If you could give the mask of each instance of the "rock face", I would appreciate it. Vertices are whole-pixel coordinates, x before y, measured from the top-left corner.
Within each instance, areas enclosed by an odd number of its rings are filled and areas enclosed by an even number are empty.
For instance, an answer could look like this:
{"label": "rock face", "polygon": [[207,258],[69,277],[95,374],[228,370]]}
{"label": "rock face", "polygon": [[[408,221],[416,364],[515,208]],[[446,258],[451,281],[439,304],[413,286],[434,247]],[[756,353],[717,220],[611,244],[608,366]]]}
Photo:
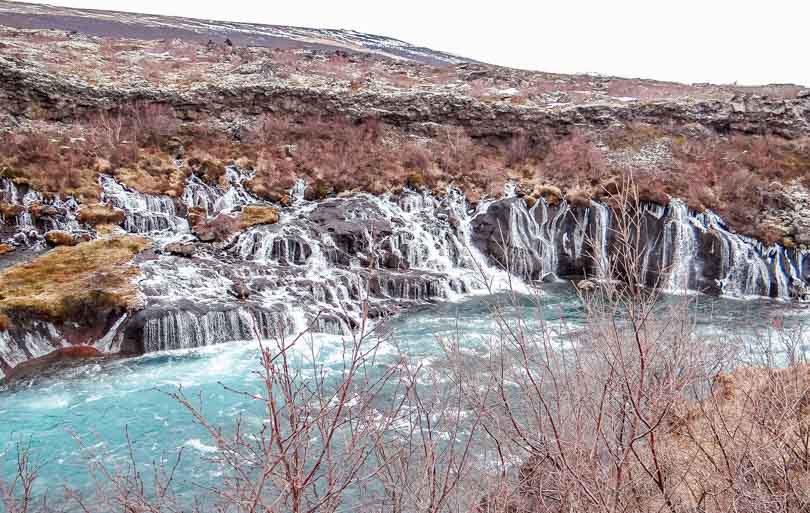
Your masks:
{"label": "rock face", "polygon": [[[721,220],[712,213],[694,213],[678,200],[673,200],[669,205],[643,204],[638,215],[640,234],[635,252],[640,258],[635,269],[612,269],[613,277],[621,278],[621,273],[634,272],[647,287],[657,285],[669,292],[696,291],[740,297],[804,298],[807,294],[808,264],[805,251],[776,245],[767,247],[758,241],[729,232]],[[473,241],[492,261],[529,280],[539,280],[550,275],[566,277],[603,277],[610,264],[618,228],[612,213],[605,205],[594,202],[587,208],[572,207],[563,201],[553,206],[540,199],[530,209],[520,197],[493,202],[486,213],[473,219]]]}
{"label": "rock face", "polygon": [[162,251],[167,254],[177,256],[188,258],[192,257],[194,253],[194,245],[190,243],[184,243],[176,242],[174,243],[170,243],[163,247]]}
{"label": "rock face", "polygon": [[535,131],[544,128],[563,133],[577,126],[606,127],[616,123],[636,123],[693,125],[723,133],[772,133],[792,138],[810,133],[810,97],[782,98],[757,95],[740,95],[730,100],[683,99],[640,102],[605,102],[578,105],[525,107],[506,103],[488,103],[462,95],[410,92],[391,94],[362,92],[349,94],[343,89],[307,86],[278,80],[252,81],[244,85],[230,84],[221,87],[216,84],[183,91],[145,87],[139,88],[90,85],[59,79],[23,60],[0,56],[0,104],[5,114],[13,117],[68,122],[104,108],[145,100],[172,106],[186,120],[227,117],[237,112],[243,115],[258,115],[267,112],[322,116],[348,114],[356,118],[371,117],[415,131],[429,131],[438,124],[464,127],[475,136],[509,136],[517,130]]}

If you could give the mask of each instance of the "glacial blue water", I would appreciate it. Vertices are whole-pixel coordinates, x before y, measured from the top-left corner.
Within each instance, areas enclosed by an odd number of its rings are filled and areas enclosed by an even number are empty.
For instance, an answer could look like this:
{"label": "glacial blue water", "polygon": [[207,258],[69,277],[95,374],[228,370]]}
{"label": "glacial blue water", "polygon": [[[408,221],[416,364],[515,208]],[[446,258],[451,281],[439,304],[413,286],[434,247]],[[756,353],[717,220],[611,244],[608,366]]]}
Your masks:
{"label": "glacial blue water", "polygon": [[[191,415],[167,394],[181,390],[196,403],[201,400],[203,412],[211,422],[228,428],[239,415],[248,429],[259,429],[262,423],[262,404],[225,388],[259,393],[262,384],[255,372],[259,367],[259,352],[255,340],[217,345],[199,349],[149,354],[138,358],[107,360],[55,370],[37,378],[0,388],[0,454],[0,476],[11,477],[15,470],[15,442],[29,441],[34,459],[44,465],[39,472],[38,488],[58,497],[63,484],[87,492],[92,486],[87,462],[98,457],[112,468],[126,464],[128,457],[127,435],[131,441],[135,459],[145,472],[154,460],[170,461],[182,447],[183,453],[179,469],[179,487],[193,493],[195,484],[215,482],[219,471],[204,460],[216,449],[202,428],[193,422]],[[428,365],[442,354],[440,339],[456,337],[465,350],[485,352],[486,339],[496,331],[492,316],[492,305],[512,302],[507,296],[472,296],[461,301],[420,307],[386,321],[379,331],[386,341],[381,347],[381,361],[401,353]],[[739,301],[698,297],[693,307],[700,331],[721,336],[745,329],[762,341],[776,324],[799,325],[808,315],[806,307],[784,303]],[[543,320],[562,332],[576,328],[581,315],[579,300],[568,285],[546,286],[540,298],[519,297],[516,304],[503,309],[506,318],[522,317],[530,326]],[[305,337],[293,350],[301,366],[312,356],[324,365],[338,368],[341,364],[341,337],[314,335]]]}

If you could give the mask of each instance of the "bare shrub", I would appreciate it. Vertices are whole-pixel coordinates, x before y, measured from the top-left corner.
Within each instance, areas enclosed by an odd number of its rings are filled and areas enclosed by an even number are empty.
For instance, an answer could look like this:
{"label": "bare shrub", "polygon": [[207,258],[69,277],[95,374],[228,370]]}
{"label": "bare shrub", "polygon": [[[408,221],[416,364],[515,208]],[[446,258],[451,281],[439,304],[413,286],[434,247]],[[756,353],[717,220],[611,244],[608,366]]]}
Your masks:
{"label": "bare shrub", "polygon": [[539,172],[544,177],[549,177],[562,182],[576,181],[593,185],[597,185],[606,174],[607,166],[603,154],[586,136],[579,132],[574,132],[566,138],[552,143],[549,148]]}
{"label": "bare shrub", "polygon": [[[37,462],[33,459],[30,441],[26,442],[17,441],[13,451],[16,456],[15,474],[7,477],[0,477],[0,503],[8,513],[31,513],[47,511],[47,501],[44,496],[36,495],[35,484],[42,466],[41,462]],[[6,453],[0,451],[0,457],[7,457]]]}

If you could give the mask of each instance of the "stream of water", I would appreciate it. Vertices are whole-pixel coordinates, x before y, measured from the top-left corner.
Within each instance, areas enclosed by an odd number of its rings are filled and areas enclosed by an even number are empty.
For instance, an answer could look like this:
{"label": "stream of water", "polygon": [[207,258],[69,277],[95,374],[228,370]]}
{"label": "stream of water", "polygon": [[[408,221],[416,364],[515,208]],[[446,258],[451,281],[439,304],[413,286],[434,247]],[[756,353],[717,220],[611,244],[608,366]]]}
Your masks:
{"label": "stream of water", "polygon": [[[193,422],[191,415],[168,394],[181,390],[195,402],[200,401],[207,419],[228,429],[239,416],[247,429],[259,430],[263,419],[262,404],[225,388],[259,394],[262,383],[255,371],[259,368],[259,353],[256,341],[243,341],[192,349],[157,352],[130,359],[114,359],[53,370],[45,375],[0,389],[0,445],[7,453],[0,461],[0,474],[11,477],[15,470],[15,442],[30,441],[34,457],[43,464],[38,485],[54,494],[63,484],[87,492],[93,487],[87,463],[97,456],[112,468],[126,464],[128,456],[127,435],[131,441],[135,459],[145,472],[153,461],[170,461],[182,447],[183,455],[178,473],[180,489],[193,493],[195,486],[210,483],[219,477],[219,470],[205,460],[216,449],[203,429]],[[504,315],[510,319],[522,318],[529,327],[544,325],[561,334],[578,327],[582,314],[580,300],[569,284],[545,285],[539,295],[514,298],[505,295],[471,296],[460,300],[417,307],[386,322],[378,331],[385,340],[380,349],[381,361],[403,354],[408,358],[429,365],[442,359],[441,339],[455,338],[469,354],[485,359],[488,338],[497,332],[491,313],[494,304],[504,305]],[[762,342],[776,323],[796,328],[810,315],[805,306],[781,302],[729,300],[699,296],[693,304],[698,331],[713,337],[745,332]],[[299,365],[306,366],[310,358],[337,370],[342,364],[341,352],[343,336],[317,334],[305,337],[292,349]]]}

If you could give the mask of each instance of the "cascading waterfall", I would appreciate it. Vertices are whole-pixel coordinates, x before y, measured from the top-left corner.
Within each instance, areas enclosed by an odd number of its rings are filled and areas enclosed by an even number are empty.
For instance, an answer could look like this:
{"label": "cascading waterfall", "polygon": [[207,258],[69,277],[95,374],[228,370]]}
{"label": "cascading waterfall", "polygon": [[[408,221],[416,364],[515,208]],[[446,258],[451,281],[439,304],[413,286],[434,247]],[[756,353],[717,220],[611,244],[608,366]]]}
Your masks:
{"label": "cascading waterfall", "polygon": [[0,379],[5,376],[5,368],[12,368],[33,358],[41,357],[66,344],[62,336],[53,324],[40,321],[34,321],[27,332],[20,338],[13,337],[9,331],[0,331]]}
{"label": "cascading waterfall", "polygon": [[592,258],[606,268],[610,216],[606,207],[594,203],[588,208],[581,209],[573,208],[565,201],[552,205],[540,198],[529,209],[521,198],[509,198],[488,203],[484,212],[473,220],[473,238],[478,248],[516,275],[532,280],[541,280],[563,276],[599,274],[591,272],[590,262]]}
{"label": "cascading waterfall", "polygon": [[[481,201],[471,210],[462,192],[451,188],[441,198],[409,189],[398,195],[375,196],[360,193],[314,202],[304,199],[306,183],[300,180],[290,192],[294,205],[281,209],[279,223],[254,227],[219,245],[198,244],[195,258],[154,254],[139,261],[142,309],[120,318],[96,345],[103,351],[135,352],[198,347],[221,342],[300,331],[309,326],[320,333],[345,334],[361,323],[366,312],[373,318],[388,316],[410,305],[508,289],[527,291],[524,280],[574,276],[609,279],[613,213],[606,205],[594,201],[585,207],[574,207],[564,201],[552,205],[540,198],[530,209],[513,187],[503,199]],[[739,297],[768,296],[781,298],[804,297],[809,267],[803,250],[769,246],[728,231],[720,218],[710,212],[693,213],[678,199],[667,206],[642,205],[641,274],[647,284],[660,283],[669,291],[702,290]],[[192,240],[185,214],[187,207],[203,208],[212,217],[259,201],[243,187],[251,175],[231,166],[226,171],[227,187],[212,186],[191,175],[181,198],[147,195],[127,189],[110,176],[101,176],[102,200],[125,211],[124,228],[161,242],[174,235]],[[15,223],[16,234],[41,232],[59,227],[72,231],[81,230],[74,216],[78,206],[73,199],[48,198],[4,179],[0,183],[0,200],[25,208]],[[55,326],[41,326],[25,334],[0,333],[0,360],[10,367],[66,343]],[[34,220],[30,213],[34,204],[53,206],[47,218]]]}
{"label": "cascading waterfall", "polygon": [[670,214],[664,224],[662,260],[662,266],[667,277],[662,285],[664,290],[672,292],[682,292],[695,289],[693,266],[698,245],[697,235],[696,218],[689,215],[687,206],[679,200],[674,200],[669,204]]}
{"label": "cascading waterfall", "polygon": [[310,295],[311,311],[327,312],[344,324],[342,331],[346,332],[352,324],[360,324],[363,313],[361,301],[367,299],[373,307],[384,310],[394,303],[454,298],[463,293],[505,287],[510,279],[505,273],[488,266],[485,259],[470,242],[470,216],[464,197],[457,191],[451,190],[441,199],[413,191],[406,191],[396,199],[362,194],[315,203],[298,198],[294,211],[283,215],[277,225],[254,228],[240,235],[232,248],[242,261],[275,267],[291,274],[287,283],[293,287],[296,280],[319,284]]}
{"label": "cascading waterfall", "polygon": [[[807,292],[803,250],[788,250],[778,245],[767,247],[752,239],[729,232],[719,217],[711,212],[694,213],[680,200],[675,199],[667,206],[644,204],[640,210],[642,238],[639,250],[641,280],[649,286],[657,285],[667,292],[707,291],[735,297],[773,297],[785,299],[805,296]],[[610,278],[605,272],[609,267],[612,213],[604,204],[593,202],[586,208],[573,208],[564,201],[552,206],[540,198],[529,210],[519,197],[487,202],[485,215],[474,221],[476,244],[500,265],[525,278],[537,280],[552,274],[567,276]]]}
{"label": "cascading waterfall", "polygon": [[225,178],[229,186],[224,189],[218,186],[210,186],[194,174],[188,178],[182,200],[190,208],[200,208],[204,210],[210,215],[215,215],[220,212],[229,211],[238,206],[261,202],[245,189],[244,183],[250,179],[252,175],[234,166],[228,166],[225,170]]}
{"label": "cascading waterfall", "polygon": [[595,274],[597,278],[602,279],[609,278],[611,269],[609,259],[609,233],[611,221],[611,216],[610,211],[605,204],[592,201],[590,207],[586,215],[587,219],[593,219],[594,233],[593,238],[594,244],[594,248],[592,252],[592,257],[596,264],[596,270]]}
{"label": "cascading waterfall", "polygon": [[144,234],[156,232],[167,231],[175,235],[187,233],[189,229],[187,221],[178,216],[174,200],[168,196],[160,195],[148,195],[127,189],[110,176],[102,175],[99,180],[103,190],[102,200],[109,202],[112,206],[121,209],[125,212],[124,229],[131,233],[139,233]]}
{"label": "cascading waterfall", "polygon": [[[75,233],[79,233],[83,231],[76,219],[75,214],[79,207],[78,203],[71,197],[63,198],[58,195],[47,197],[38,192],[24,186],[22,191],[9,179],[3,177],[0,181],[0,202],[20,207],[22,211],[12,219],[0,219],[0,224],[16,226],[16,233],[10,240],[13,244],[22,246],[41,245],[43,241],[42,234],[50,230],[59,230]],[[39,217],[34,217],[35,207]]]}
{"label": "cascading waterfall", "polygon": [[201,347],[234,340],[251,340],[258,335],[264,338],[273,336],[280,323],[286,322],[272,313],[259,310],[252,311],[242,308],[223,311],[212,311],[196,315],[189,311],[179,311],[148,320],[143,327],[144,351],[151,352],[172,349],[179,349]]}

